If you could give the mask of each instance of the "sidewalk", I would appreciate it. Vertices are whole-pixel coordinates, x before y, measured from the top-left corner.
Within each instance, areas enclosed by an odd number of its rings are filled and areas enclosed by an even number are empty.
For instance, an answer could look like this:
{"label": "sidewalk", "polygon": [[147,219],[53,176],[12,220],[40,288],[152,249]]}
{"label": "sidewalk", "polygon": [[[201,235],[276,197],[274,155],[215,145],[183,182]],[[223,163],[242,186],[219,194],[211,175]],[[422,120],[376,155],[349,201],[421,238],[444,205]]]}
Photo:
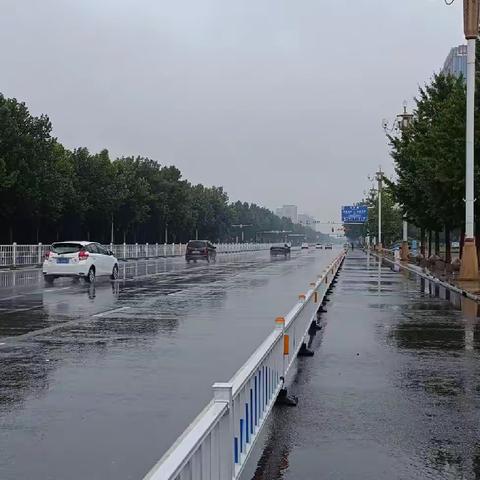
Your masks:
{"label": "sidewalk", "polygon": [[[276,410],[267,446],[254,479],[305,480],[451,479],[456,478],[473,479],[480,478],[480,409],[479,380],[480,376],[478,319],[467,319],[450,301],[428,295],[425,286],[428,281],[405,271],[395,273],[386,262],[382,267],[374,256],[355,251],[349,254],[323,318],[324,327],[311,342],[315,357],[300,359],[297,376],[290,390],[300,398],[297,408],[280,408]],[[456,295],[440,287],[439,297],[451,298]],[[457,303],[473,301],[460,297]]]}
{"label": "sidewalk", "polygon": [[[398,265],[402,268],[434,281],[456,291],[458,293],[470,298],[480,303],[480,281],[463,281],[458,279],[458,272],[448,274],[443,271],[420,266],[409,262],[402,262],[386,256],[382,259],[394,265]],[[371,255],[378,256],[375,252]]]}

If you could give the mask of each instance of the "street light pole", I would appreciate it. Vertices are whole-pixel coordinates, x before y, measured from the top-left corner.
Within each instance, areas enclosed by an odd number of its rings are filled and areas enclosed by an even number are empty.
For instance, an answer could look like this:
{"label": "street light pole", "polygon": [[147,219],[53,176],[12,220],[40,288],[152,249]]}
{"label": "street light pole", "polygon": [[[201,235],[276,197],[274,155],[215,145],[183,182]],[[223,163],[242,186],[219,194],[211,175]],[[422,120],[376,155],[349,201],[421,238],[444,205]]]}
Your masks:
{"label": "street light pole", "polygon": [[[244,228],[252,226],[252,224],[244,225],[246,224],[235,224],[230,226],[235,227],[237,227],[241,229],[241,242],[244,243]],[[237,238],[238,240],[238,237]]]}
{"label": "street light pole", "polygon": [[475,280],[479,278],[478,260],[475,240],[474,217],[474,112],[475,86],[475,71],[476,41],[479,31],[479,0],[464,0],[464,31],[467,42],[467,98],[466,139],[466,163],[465,186],[465,237],[462,255],[462,260],[459,278],[462,280]]}
{"label": "street light pole", "polygon": [[[408,225],[406,215],[404,215],[403,222],[403,231],[402,244],[401,248],[400,257],[402,261],[409,261],[408,232]],[[402,135],[409,126],[413,118],[412,114],[407,113],[407,104],[405,101],[403,105],[404,109],[403,112],[397,116],[397,124],[400,131]]]}
{"label": "street light pole", "polygon": [[113,245],[114,241],[114,222],[113,213],[111,216],[111,245]]}
{"label": "street light pole", "polygon": [[382,191],[383,173],[380,166],[378,171],[376,173],[376,177],[378,184],[378,227],[377,250],[381,253],[383,248],[382,245]]}

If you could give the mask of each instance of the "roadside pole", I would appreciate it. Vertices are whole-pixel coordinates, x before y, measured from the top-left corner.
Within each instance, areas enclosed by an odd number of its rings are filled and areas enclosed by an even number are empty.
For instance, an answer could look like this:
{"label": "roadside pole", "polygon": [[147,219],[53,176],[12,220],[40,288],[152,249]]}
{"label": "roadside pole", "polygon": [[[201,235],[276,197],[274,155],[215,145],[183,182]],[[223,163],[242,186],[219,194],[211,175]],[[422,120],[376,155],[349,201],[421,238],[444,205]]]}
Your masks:
{"label": "roadside pole", "polygon": [[467,42],[467,107],[466,130],[466,163],[465,186],[465,239],[463,249],[459,279],[463,280],[477,280],[479,276],[478,261],[475,238],[474,219],[474,112],[475,86],[475,71],[476,41],[479,31],[479,0],[464,0],[464,31]]}
{"label": "roadside pole", "polygon": [[377,251],[381,253],[383,249],[382,242],[382,191],[383,173],[380,166],[378,171],[376,173],[376,177],[378,184],[378,230],[377,247]]}
{"label": "roadside pole", "polygon": [[404,217],[403,222],[403,237],[400,255],[400,259],[403,261],[408,261],[409,259],[408,235],[408,224],[406,219]]}

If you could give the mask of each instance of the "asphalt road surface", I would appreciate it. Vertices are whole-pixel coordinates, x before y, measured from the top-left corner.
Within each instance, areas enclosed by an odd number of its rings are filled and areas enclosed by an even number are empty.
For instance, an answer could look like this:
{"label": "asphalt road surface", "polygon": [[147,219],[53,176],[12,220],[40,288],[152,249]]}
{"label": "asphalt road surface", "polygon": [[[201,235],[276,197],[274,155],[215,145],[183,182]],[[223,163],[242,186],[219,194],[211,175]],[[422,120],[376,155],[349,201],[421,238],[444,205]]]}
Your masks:
{"label": "asphalt road surface", "polygon": [[274,318],[287,312],[309,285],[339,251],[294,251],[290,259],[271,259],[268,252],[218,256],[216,263],[186,263],[181,257],[123,264],[120,281],[99,280],[93,285],[59,279],[52,287],[44,287],[39,271],[2,272],[0,293],[0,480],[51,480],[139,479],[147,472],[212,397],[211,385],[216,381],[227,381],[274,327]]}

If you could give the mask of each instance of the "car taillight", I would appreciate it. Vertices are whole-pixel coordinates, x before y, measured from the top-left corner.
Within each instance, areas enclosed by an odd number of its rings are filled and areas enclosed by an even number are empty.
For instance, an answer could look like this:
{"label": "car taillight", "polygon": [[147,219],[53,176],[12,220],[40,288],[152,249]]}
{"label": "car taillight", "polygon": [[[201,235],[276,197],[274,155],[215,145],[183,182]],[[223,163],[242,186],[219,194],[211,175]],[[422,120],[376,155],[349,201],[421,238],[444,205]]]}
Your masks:
{"label": "car taillight", "polygon": [[82,260],[86,260],[89,256],[88,252],[83,250],[80,250],[78,256],[79,257],[79,261]]}
{"label": "car taillight", "polygon": [[47,251],[45,254],[45,259],[48,260],[52,252],[51,251]]}

